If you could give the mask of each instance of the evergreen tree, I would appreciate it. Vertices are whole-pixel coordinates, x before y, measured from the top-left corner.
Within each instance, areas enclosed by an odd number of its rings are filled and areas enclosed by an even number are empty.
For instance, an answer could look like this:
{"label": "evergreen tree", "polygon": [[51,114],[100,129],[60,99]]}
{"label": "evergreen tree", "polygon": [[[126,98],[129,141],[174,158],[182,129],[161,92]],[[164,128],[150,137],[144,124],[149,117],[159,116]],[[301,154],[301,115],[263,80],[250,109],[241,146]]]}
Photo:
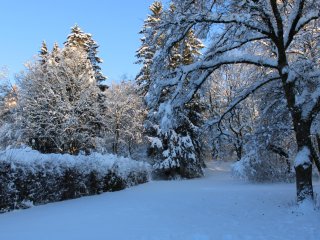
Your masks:
{"label": "evergreen tree", "polygon": [[50,54],[50,58],[44,65],[40,63],[31,63],[28,67],[29,71],[22,77],[20,82],[21,96],[19,100],[19,105],[21,113],[21,124],[24,135],[23,137],[31,147],[45,153],[54,152],[76,154],[80,151],[89,151],[95,148],[95,139],[102,123],[98,101],[99,90],[96,85],[94,79],[94,73],[90,62],[85,51],[72,48],[65,49],[61,52],[55,44],[54,51]]}
{"label": "evergreen tree", "polygon": [[90,61],[95,74],[95,78],[97,83],[100,83],[106,79],[106,78],[103,74],[99,65],[99,64],[103,62],[101,58],[97,56],[98,50],[97,50],[99,46],[96,41],[93,40],[91,34],[83,32],[78,25],[75,25],[71,30],[71,34],[68,35],[67,39],[68,40],[64,43],[65,47],[77,48],[81,48],[88,53],[88,58]]}
{"label": "evergreen tree", "polygon": [[[165,36],[157,36],[158,32],[157,30],[162,17],[173,17],[175,8],[172,4],[168,10],[164,11],[162,3],[156,0],[150,7],[151,15],[149,15],[145,21],[142,30],[139,32],[144,36],[140,39],[141,41],[141,46],[138,50],[136,56],[139,60],[135,63],[142,64],[142,68],[136,77],[136,82],[140,88],[140,92],[144,95],[148,91],[150,82],[150,69],[155,52],[162,46],[164,42]],[[196,60],[196,56],[201,55],[200,51],[204,46],[200,40],[195,36],[194,32],[191,28],[187,34],[186,38],[181,41],[176,43],[174,47],[171,49],[170,56],[168,60],[167,67],[173,69],[177,67],[182,64],[187,65],[192,63]]]}
{"label": "evergreen tree", "polygon": [[[195,98],[194,101],[175,109],[177,118],[168,120],[174,122],[174,126],[168,129],[162,126],[157,120],[158,113],[154,114],[151,110],[148,116],[147,130],[151,144],[149,154],[155,158],[154,168],[157,175],[167,178],[174,178],[178,176],[189,178],[198,177],[203,174],[201,168],[204,164],[201,154],[200,132],[201,116],[201,112],[196,112],[201,110],[199,98]],[[141,94],[145,94],[149,90],[151,78],[150,72],[155,52],[162,47],[165,42],[167,36],[163,35],[158,31],[159,23],[162,18],[168,18],[173,17],[175,9],[173,5],[168,10],[164,10],[160,2],[155,2],[150,8],[152,13],[146,20],[141,32],[145,37],[141,39],[142,43],[137,55],[139,59],[138,63],[143,63],[143,66],[135,81],[140,85]],[[170,71],[180,66],[193,63],[198,57],[201,49],[203,45],[199,39],[197,39],[192,29],[189,29],[187,37],[176,42],[170,51],[167,59],[163,62],[163,66],[166,71]],[[172,94],[172,89],[167,86],[161,93],[158,112],[165,111],[166,106],[161,104]]]}
{"label": "evergreen tree", "polygon": [[143,96],[148,91],[150,79],[150,68],[154,54],[157,49],[161,43],[156,44],[152,44],[152,43],[157,32],[156,31],[157,25],[161,18],[163,11],[163,7],[161,2],[155,1],[149,8],[151,13],[144,22],[143,28],[139,33],[144,36],[140,39],[141,41],[141,46],[138,50],[136,56],[139,60],[135,63],[142,64],[142,68],[136,77],[136,81],[139,87],[139,91]]}
{"label": "evergreen tree", "polygon": [[39,52],[40,61],[42,64],[46,64],[45,63],[49,55],[47,46],[45,41],[43,41],[42,44],[41,50]]}
{"label": "evergreen tree", "polygon": [[59,62],[60,56],[59,58],[60,54],[60,50],[61,51],[59,47],[57,42],[55,42],[51,53],[50,56],[50,61],[55,61],[57,63]]}

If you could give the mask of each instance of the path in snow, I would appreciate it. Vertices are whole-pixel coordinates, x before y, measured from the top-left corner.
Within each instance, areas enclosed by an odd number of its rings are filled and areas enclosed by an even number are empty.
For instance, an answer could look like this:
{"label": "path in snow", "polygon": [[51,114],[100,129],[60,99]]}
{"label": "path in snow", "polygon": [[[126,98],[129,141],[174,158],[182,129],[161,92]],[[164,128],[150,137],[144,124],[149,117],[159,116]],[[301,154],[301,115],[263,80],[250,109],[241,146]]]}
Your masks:
{"label": "path in snow", "polygon": [[[320,223],[320,212],[312,209],[307,206],[298,208],[294,206],[295,190],[294,184],[252,184],[240,182],[232,179],[227,171],[216,166],[208,169],[206,178],[186,181],[156,181],[121,191],[57,203],[54,203],[0,215],[0,240],[141,240],[183,240],[250,239],[254,240],[265,239],[306,239],[313,240],[320,239],[319,227]],[[315,185],[316,192],[320,193],[320,185],[318,181]]]}

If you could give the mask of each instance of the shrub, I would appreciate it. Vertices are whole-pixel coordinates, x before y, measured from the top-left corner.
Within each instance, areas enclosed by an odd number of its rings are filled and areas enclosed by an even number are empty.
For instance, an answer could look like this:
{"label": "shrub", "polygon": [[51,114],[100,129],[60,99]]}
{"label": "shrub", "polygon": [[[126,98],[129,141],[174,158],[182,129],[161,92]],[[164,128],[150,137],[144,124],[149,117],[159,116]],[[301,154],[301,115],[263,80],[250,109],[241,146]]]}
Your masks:
{"label": "shrub", "polygon": [[292,170],[288,171],[288,167],[286,162],[269,154],[264,157],[259,156],[256,152],[251,152],[246,155],[239,161],[232,165],[232,175],[238,178],[249,181],[254,182],[274,182],[283,181],[290,182],[294,180],[294,173]]}
{"label": "shrub", "polygon": [[66,154],[42,154],[29,148],[23,149],[13,149],[0,152],[0,212],[6,212],[15,209],[27,208],[31,205],[35,205],[75,198],[111,191],[115,191],[139,184],[147,182],[149,178],[149,165],[145,163],[136,161],[126,158],[120,158],[113,155],[104,155],[98,154],[73,156]]}

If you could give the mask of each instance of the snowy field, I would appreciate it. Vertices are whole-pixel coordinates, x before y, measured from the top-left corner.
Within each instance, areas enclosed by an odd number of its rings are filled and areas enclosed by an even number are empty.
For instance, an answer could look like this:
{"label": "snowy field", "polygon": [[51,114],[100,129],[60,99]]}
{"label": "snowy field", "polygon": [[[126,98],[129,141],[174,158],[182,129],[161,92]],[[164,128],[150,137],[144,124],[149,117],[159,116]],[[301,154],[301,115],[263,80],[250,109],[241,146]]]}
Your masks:
{"label": "snowy field", "polygon": [[[26,210],[21,210],[0,215],[0,240],[7,240],[123,240],[181,240],[250,239],[254,240],[263,239],[295,239],[314,240],[319,239],[320,211],[316,211],[310,206],[302,206],[298,208],[294,205],[295,189],[295,184],[251,184],[237,181],[231,178],[226,166],[217,164],[207,169],[206,178],[186,181],[156,181],[121,191],[73,200],[34,207]],[[315,191],[320,194],[320,182],[315,182]]]}

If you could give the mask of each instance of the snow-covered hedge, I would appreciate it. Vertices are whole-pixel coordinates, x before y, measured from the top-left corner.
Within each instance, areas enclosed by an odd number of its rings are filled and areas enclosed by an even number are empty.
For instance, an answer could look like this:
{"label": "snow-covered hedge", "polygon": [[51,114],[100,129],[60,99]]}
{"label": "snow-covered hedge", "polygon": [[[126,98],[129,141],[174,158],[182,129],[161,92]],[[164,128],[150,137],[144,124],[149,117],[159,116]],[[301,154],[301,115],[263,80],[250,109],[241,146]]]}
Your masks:
{"label": "snow-covered hedge", "polygon": [[75,198],[88,195],[98,194],[103,192],[120,190],[124,188],[142,183],[147,182],[149,178],[149,165],[145,163],[132,160],[127,158],[119,157],[112,155],[103,155],[95,153],[88,156],[84,155],[73,156],[66,154],[43,154],[29,148],[21,149],[10,149],[0,152],[0,212],[5,212],[10,210],[29,207],[31,205],[35,205]]}

